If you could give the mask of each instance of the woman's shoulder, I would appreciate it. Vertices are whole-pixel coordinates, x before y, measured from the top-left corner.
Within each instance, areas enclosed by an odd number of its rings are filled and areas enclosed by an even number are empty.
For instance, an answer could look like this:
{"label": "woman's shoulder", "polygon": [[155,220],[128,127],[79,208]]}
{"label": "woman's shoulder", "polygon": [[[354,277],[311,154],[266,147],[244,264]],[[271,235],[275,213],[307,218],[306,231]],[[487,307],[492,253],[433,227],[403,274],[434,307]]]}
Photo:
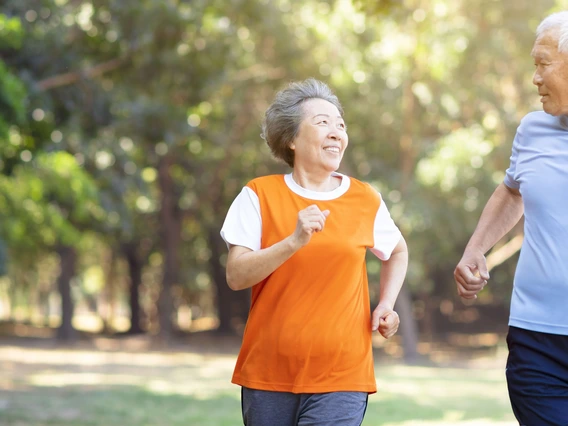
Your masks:
{"label": "woman's shoulder", "polygon": [[370,183],[350,176],[349,178],[352,186],[357,189],[370,192],[377,193],[377,191]]}
{"label": "woman's shoulder", "polygon": [[349,176],[350,182],[350,192],[357,194],[359,196],[374,200],[380,202],[381,198],[380,194],[376,188],[372,186],[369,182],[363,181]]}
{"label": "woman's shoulder", "polygon": [[268,175],[257,177],[249,181],[246,186],[252,189],[257,189],[269,187],[273,187],[278,185],[284,183],[284,175],[280,174],[275,174],[273,175]]}

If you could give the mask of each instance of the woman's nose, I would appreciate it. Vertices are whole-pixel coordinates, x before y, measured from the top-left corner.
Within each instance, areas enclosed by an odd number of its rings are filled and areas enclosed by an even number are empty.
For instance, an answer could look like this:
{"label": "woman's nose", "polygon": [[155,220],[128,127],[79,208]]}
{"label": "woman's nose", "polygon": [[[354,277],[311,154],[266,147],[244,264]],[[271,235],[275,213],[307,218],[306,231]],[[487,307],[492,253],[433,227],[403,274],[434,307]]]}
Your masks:
{"label": "woman's nose", "polygon": [[340,139],[337,133],[335,132],[337,131],[332,130],[329,135],[330,137],[331,138],[335,140],[339,140]]}

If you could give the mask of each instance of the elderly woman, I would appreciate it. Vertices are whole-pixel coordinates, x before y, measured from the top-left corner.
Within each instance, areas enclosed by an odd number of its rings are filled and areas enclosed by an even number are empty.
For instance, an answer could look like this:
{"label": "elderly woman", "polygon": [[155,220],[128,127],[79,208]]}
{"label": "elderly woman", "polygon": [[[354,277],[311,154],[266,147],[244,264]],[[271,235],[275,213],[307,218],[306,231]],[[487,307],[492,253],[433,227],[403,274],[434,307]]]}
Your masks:
{"label": "elderly woman", "polygon": [[[248,426],[336,425],[353,426],[361,424],[366,408],[368,394],[376,392],[371,340],[372,332],[377,330],[387,339],[398,330],[399,318],[393,308],[406,273],[408,256],[406,244],[380,195],[368,184],[336,172],[349,142],[342,108],[338,99],[324,83],[313,79],[291,84],[278,94],[266,113],[263,125],[263,136],[274,155],[292,167],[291,174],[264,176],[250,181],[231,205],[220,234],[228,244],[227,282],[234,291],[252,287],[251,308],[232,382],[242,386],[242,404],[244,424]],[[370,249],[382,261],[379,304],[371,315],[365,259],[366,249]]]}

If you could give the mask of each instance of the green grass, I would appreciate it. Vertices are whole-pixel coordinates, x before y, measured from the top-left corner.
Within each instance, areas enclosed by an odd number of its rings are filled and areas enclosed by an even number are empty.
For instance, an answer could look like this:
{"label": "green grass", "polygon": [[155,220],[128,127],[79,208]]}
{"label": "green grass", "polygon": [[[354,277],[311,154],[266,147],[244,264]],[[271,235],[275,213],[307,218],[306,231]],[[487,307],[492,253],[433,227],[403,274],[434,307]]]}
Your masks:
{"label": "green grass", "polygon": [[398,366],[383,368],[378,366],[376,370],[379,389],[377,394],[370,397],[367,414],[364,422],[365,426],[378,425],[391,426],[430,425],[494,425],[511,426],[516,425],[510,408],[505,381],[504,370],[494,367],[488,370],[472,370],[468,369]]}
{"label": "green grass", "polygon": [[[95,389],[87,390],[71,386],[62,389],[49,387],[25,391],[11,392],[7,397],[8,404],[0,414],[0,424],[8,426],[41,425],[62,425],[107,426],[111,425],[130,426],[170,425],[174,426],[203,425],[238,425],[239,402],[236,396],[219,394],[202,400],[192,396],[152,392],[141,388],[130,386],[115,386],[111,389]],[[5,399],[6,395],[0,394],[0,398]]]}
{"label": "green grass", "polygon": [[[240,416],[240,389],[229,382],[235,359],[234,355],[225,355],[173,352],[110,352],[91,350],[73,350],[26,348],[0,345],[0,426],[42,426],[46,425],[69,426],[232,426],[242,424]],[[376,369],[379,392],[370,396],[364,426],[412,426],[416,425],[457,426],[515,426],[508,400],[501,360],[490,363],[490,367],[456,368],[421,367],[397,365],[377,365]]]}

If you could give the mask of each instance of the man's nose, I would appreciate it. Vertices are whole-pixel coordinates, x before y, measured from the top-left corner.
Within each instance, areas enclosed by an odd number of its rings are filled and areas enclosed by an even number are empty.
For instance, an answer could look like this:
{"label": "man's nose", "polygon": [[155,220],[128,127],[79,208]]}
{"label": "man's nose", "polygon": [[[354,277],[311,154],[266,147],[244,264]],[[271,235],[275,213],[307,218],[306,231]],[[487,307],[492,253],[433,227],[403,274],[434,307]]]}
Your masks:
{"label": "man's nose", "polygon": [[538,71],[539,70],[535,70],[534,74],[533,75],[533,84],[537,86],[540,86],[542,83],[542,77]]}

